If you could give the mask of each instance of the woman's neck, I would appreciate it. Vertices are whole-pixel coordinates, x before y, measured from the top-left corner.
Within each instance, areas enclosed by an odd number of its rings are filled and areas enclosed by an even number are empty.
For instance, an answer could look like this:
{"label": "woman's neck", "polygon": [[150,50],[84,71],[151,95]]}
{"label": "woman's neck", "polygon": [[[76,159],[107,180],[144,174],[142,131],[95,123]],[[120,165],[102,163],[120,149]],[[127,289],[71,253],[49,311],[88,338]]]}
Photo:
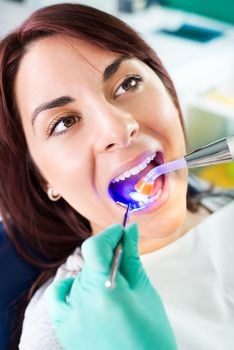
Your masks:
{"label": "woman's neck", "polygon": [[187,210],[185,219],[184,224],[180,227],[173,233],[167,236],[168,237],[158,238],[153,239],[155,238],[148,239],[140,238],[139,243],[139,254],[141,255],[145,254],[161,249],[166,246],[172,243],[178,239],[200,223],[201,222],[207,217],[211,214],[210,213],[207,209],[202,206],[199,206],[198,210],[196,212],[192,212],[188,210]]}

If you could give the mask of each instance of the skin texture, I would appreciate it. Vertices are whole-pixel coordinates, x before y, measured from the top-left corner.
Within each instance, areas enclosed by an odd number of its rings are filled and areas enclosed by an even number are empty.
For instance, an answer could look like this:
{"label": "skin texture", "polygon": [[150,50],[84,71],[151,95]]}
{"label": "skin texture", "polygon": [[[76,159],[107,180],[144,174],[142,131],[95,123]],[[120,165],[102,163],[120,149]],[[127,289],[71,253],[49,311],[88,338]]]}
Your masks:
{"label": "skin texture", "polygon": [[[120,54],[106,51],[73,38],[55,36],[41,39],[31,44],[22,60],[16,77],[15,88],[16,99],[30,153],[46,181],[50,185],[73,207],[91,222],[94,235],[115,223],[120,223],[125,211],[110,199],[107,191],[109,182],[116,176],[138,164],[148,155],[158,150],[162,151],[166,162],[185,155],[185,142],[178,114],[164,86],[154,71],[142,62],[134,58],[123,61],[118,69],[107,81],[103,83],[103,72]],[[181,170],[168,175],[168,189],[162,205],[158,208],[154,207],[141,214],[132,214],[130,222],[138,222],[140,235],[139,248],[140,253],[152,251],[168,244],[178,238],[190,227],[191,215],[186,210],[187,171]],[[32,126],[32,112],[41,104],[61,96],[70,96],[75,100],[65,106],[48,109],[39,113]],[[133,87],[128,87],[121,85],[128,74],[136,74],[141,76],[143,80],[139,82],[132,80]],[[53,134],[48,135],[48,131],[58,118],[67,116],[72,115],[57,124]]]}

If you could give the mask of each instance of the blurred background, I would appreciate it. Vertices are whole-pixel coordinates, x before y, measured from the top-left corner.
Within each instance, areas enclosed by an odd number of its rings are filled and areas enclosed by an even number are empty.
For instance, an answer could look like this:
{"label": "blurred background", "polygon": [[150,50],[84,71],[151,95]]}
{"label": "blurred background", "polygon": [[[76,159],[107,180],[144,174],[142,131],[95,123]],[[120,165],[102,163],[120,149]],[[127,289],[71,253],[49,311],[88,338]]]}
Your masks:
{"label": "blurred background", "polygon": [[[96,7],[100,9],[115,15],[128,23],[141,34],[144,38],[156,51],[163,61],[171,76],[174,81],[180,100],[186,124],[188,139],[188,150],[192,150],[224,136],[234,135],[234,0],[228,0],[110,0],[89,0],[85,1],[71,1]],[[38,8],[63,1],[39,0],[0,0],[0,38],[21,23],[29,14]],[[211,181],[216,185],[226,188],[234,187],[234,163],[230,163],[196,170],[196,174],[203,178]]]}

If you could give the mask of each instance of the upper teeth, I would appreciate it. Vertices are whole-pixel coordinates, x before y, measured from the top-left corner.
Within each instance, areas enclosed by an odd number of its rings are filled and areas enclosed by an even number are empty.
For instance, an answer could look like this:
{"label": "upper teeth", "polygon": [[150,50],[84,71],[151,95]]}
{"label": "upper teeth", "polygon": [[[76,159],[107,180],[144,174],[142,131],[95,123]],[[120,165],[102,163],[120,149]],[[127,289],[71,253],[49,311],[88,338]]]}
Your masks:
{"label": "upper teeth", "polygon": [[138,174],[141,171],[145,168],[146,168],[149,163],[155,158],[156,154],[153,155],[148,157],[142,162],[138,165],[121,174],[112,180],[112,183],[117,182],[125,180],[125,179],[130,177],[130,176]]}

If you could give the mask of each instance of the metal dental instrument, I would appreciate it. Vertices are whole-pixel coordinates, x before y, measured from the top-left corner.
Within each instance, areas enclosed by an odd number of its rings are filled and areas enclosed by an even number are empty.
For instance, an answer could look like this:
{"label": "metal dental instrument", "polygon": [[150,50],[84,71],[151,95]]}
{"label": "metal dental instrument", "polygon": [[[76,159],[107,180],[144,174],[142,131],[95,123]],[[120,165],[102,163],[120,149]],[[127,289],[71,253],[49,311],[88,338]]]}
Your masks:
{"label": "metal dental instrument", "polygon": [[147,196],[152,195],[154,186],[154,182],[157,177],[163,174],[180,169],[185,167],[190,168],[208,166],[214,164],[219,164],[234,161],[234,136],[229,136],[231,137],[224,138],[211,143],[190,153],[182,158],[177,160],[162,164],[158,166],[153,169],[143,178],[138,182],[135,186],[136,191],[141,193]]}
{"label": "metal dental instrument", "polygon": [[[110,275],[109,279],[105,282],[105,287],[108,288],[114,288],[115,286],[115,284],[116,274],[120,265],[123,252],[123,246],[122,237],[116,248],[112,264]],[[124,229],[125,227],[129,217],[130,211],[130,204],[128,204],[128,206],[124,216],[122,225],[123,225]]]}

